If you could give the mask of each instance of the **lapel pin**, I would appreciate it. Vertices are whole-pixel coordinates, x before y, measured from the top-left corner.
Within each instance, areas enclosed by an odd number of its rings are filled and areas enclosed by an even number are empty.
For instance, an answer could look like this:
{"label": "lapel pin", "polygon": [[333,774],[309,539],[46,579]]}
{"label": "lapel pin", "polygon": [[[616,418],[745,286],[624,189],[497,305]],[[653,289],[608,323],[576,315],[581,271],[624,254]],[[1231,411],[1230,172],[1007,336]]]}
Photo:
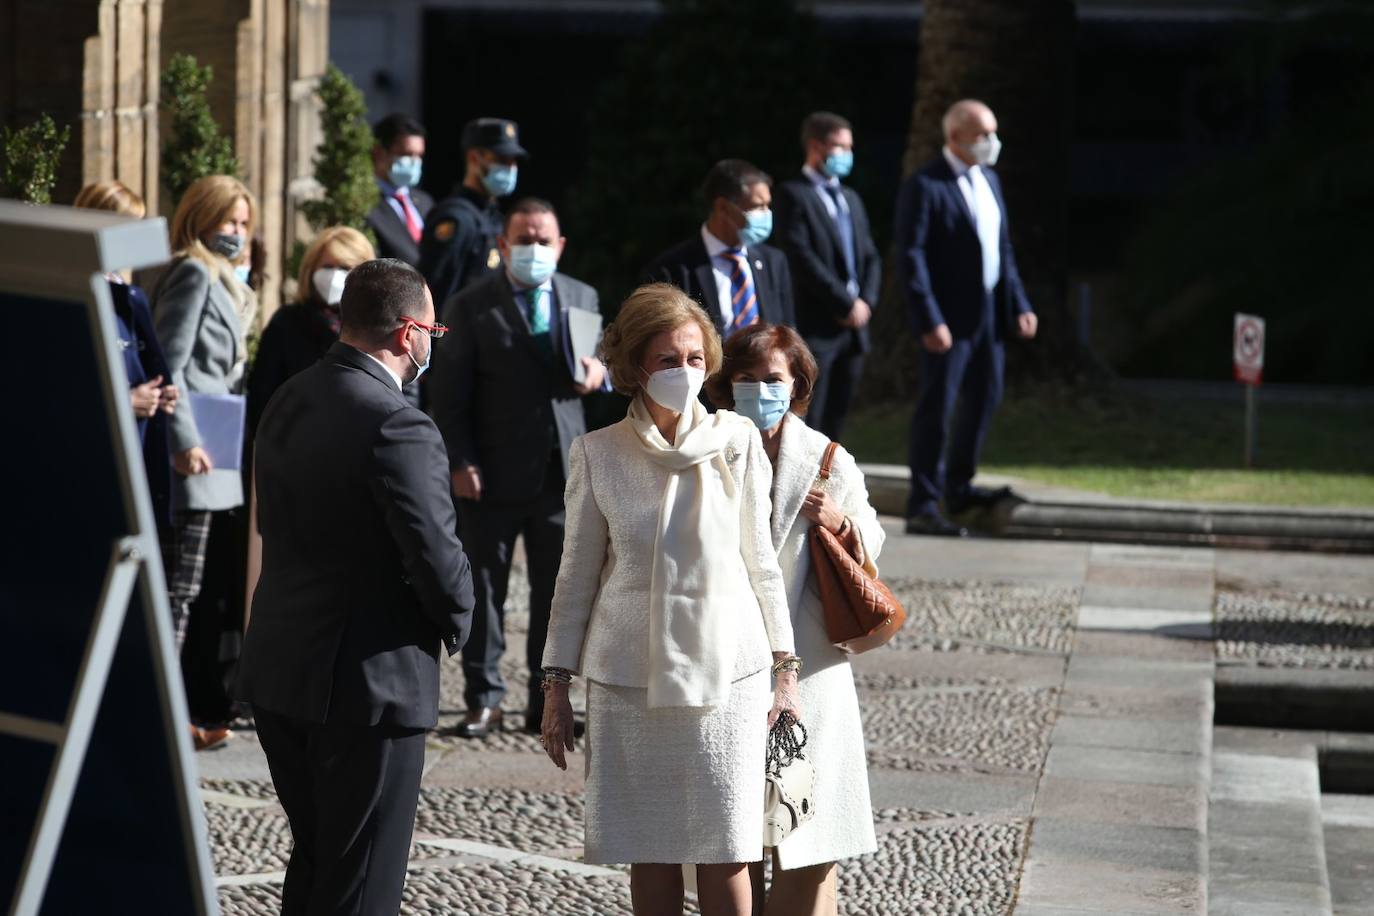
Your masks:
{"label": "lapel pin", "polygon": [[739,452],[733,445],[725,447],[724,456],[727,464],[732,464],[739,458]]}
{"label": "lapel pin", "polygon": [[757,270],[763,270],[764,267],[763,262],[759,259],[754,260],[754,268]]}

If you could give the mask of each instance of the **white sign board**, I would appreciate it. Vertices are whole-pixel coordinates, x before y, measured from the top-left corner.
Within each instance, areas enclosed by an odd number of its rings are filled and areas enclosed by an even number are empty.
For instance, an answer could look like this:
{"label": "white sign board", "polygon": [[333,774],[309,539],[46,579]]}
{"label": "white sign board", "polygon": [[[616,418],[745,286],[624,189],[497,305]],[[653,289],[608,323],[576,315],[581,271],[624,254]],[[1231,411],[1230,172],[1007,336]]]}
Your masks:
{"label": "white sign board", "polygon": [[1235,379],[1250,385],[1260,385],[1264,360],[1265,334],[1265,323],[1263,318],[1236,312],[1234,319],[1233,350],[1233,366]]}

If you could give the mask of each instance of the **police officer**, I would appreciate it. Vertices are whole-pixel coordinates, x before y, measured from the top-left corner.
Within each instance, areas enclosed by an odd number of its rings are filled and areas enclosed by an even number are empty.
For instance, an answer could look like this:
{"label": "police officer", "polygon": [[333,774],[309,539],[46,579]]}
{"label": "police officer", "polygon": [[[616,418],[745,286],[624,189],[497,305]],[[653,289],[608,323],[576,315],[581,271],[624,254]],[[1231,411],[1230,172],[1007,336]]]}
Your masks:
{"label": "police officer", "polygon": [[503,218],[496,199],[512,193],[516,187],[519,161],[529,155],[519,142],[518,125],[513,121],[497,118],[479,118],[466,124],[461,135],[466,167],[463,183],[431,210],[426,220],[420,247],[420,270],[427,280],[436,303],[442,303],[459,290],[503,263],[495,241],[503,230]]}

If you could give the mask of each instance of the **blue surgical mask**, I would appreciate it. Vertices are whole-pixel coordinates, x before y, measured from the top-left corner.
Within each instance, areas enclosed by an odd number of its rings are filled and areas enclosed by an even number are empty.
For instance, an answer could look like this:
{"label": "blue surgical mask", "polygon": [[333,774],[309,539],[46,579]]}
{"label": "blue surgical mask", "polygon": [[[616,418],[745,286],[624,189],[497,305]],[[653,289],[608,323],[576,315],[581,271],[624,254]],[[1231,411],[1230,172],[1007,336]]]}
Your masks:
{"label": "blue surgical mask", "polygon": [[511,246],[508,264],[511,275],[521,284],[532,287],[541,285],[555,272],[558,259],[557,249],[553,245],[533,244]]}
{"label": "blue surgical mask", "polygon": [[823,168],[826,174],[837,179],[843,180],[852,172],[854,158],[852,150],[835,149],[824,159]]}
{"label": "blue surgical mask", "polygon": [[760,244],[767,240],[771,234],[773,219],[771,209],[743,211],[746,219],[746,225],[739,230],[740,241],[742,245],[749,246]]}
{"label": "blue surgical mask", "polygon": [[397,187],[409,188],[419,185],[422,173],[422,159],[417,156],[403,156],[394,160],[389,170],[389,176],[392,183]]}
{"label": "blue surgical mask", "polygon": [[231,262],[238,260],[244,248],[246,238],[242,235],[218,233],[213,237],[210,248],[216,253],[222,256]]}
{"label": "blue surgical mask", "polygon": [[507,196],[515,190],[518,174],[518,166],[495,163],[490,165],[482,178],[483,185],[489,194],[495,197]]}
{"label": "blue surgical mask", "polygon": [[245,285],[249,284],[251,273],[251,265],[238,265],[234,267],[234,273],[239,282]]}
{"label": "blue surgical mask", "polygon": [[791,384],[783,382],[768,383],[736,382],[731,386],[735,403],[735,412],[749,419],[761,430],[771,429],[782,420],[790,408],[792,388]]}
{"label": "blue surgical mask", "polygon": [[[407,353],[407,355],[416,368],[417,372],[412,382],[418,381],[430,367],[432,359],[433,345],[433,341],[430,337],[426,359],[422,365],[417,361],[412,353]],[[412,326],[411,330],[419,330],[423,336],[429,337],[423,330],[417,329]]]}

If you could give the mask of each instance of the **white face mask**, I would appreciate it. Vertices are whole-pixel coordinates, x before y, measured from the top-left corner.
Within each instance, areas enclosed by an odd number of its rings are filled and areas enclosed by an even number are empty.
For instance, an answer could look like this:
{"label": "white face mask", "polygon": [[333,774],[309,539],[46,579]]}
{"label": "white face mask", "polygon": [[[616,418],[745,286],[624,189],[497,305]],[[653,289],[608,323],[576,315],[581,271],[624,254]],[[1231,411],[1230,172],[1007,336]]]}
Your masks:
{"label": "white face mask", "polygon": [[349,270],[340,268],[319,268],[312,275],[312,282],[320,298],[329,306],[335,306],[340,303],[346,279]]}
{"label": "white face mask", "polygon": [[1002,148],[1002,142],[995,132],[969,145],[966,149],[974,158],[976,163],[981,166],[991,167],[996,165]]}
{"label": "white face mask", "polygon": [[649,376],[645,389],[647,395],[655,402],[664,408],[680,414],[686,412],[699,393],[704,383],[705,373],[703,369],[686,366],[682,366],[658,371]]}

